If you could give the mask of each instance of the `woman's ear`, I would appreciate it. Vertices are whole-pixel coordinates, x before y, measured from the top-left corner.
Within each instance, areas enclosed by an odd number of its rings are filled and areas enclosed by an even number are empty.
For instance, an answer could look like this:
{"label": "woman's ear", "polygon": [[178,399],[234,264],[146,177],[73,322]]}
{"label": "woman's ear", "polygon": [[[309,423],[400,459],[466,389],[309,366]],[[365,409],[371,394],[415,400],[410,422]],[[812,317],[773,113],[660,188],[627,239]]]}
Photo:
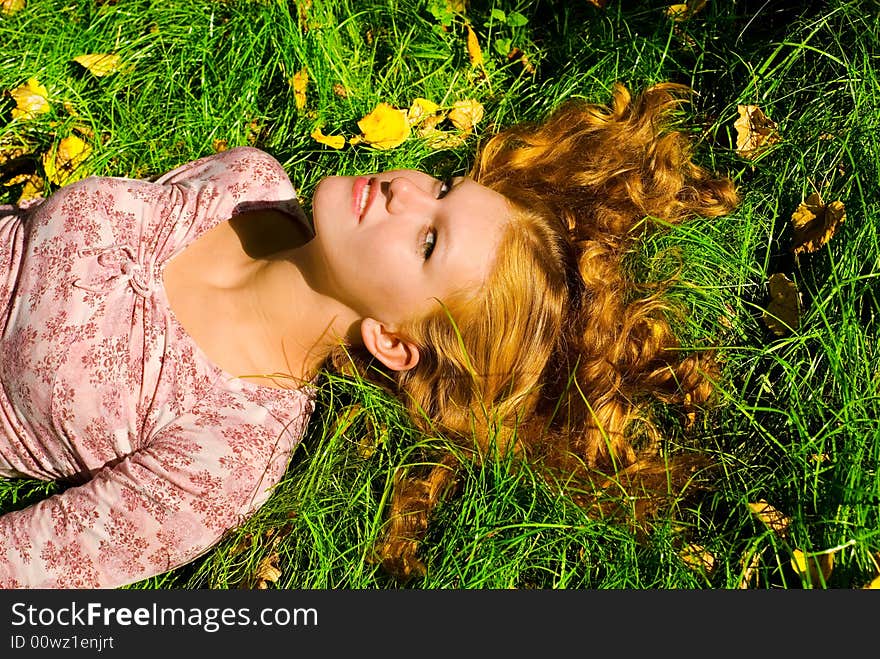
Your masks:
{"label": "woman's ear", "polygon": [[361,323],[361,334],[364,345],[368,351],[388,368],[394,371],[402,371],[412,369],[419,362],[419,351],[417,346],[413,343],[404,339],[377,320],[370,318],[365,318]]}

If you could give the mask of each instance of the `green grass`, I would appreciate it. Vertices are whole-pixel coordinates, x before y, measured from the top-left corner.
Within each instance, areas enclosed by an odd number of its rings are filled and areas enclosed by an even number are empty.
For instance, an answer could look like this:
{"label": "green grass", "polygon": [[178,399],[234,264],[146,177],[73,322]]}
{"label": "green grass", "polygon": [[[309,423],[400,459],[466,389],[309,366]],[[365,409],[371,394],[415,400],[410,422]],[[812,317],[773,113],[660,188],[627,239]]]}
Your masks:
{"label": "green grass", "polygon": [[[698,93],[685,118],[693,128],[700,163],[736,179],[744,203],[730,217],[694,221],[646,243],[638,264],[659,278],[682,263],[682,281],[670,292],[692,312],[681,330],[689,346],[716,347],[723,360],[716,407],[687,433],[670,419],[667,449],[699,445],[723,464],[712,491],[695,506],[659,523],[644,542],[612,521],[594,520],[527,473],[512,477],[501,465],[466,472],[460,495],[439,509],[423,549],[427,577],[397,584],[369,559],[396,466],[421,461],[424,450],[442,439],[418,436],[397,404],[366,384],[328,376],[319,391],[318,409],[282,483],[264,508],[206,556],[173,572],[135,584],[133,588],[255,588],[256,565],[277,552],[281,576],[272,588],[738,588],[753,557],[752,588],[860,588],[877,575],[880,558],[880,349],[878,345],[880,277],[880,35],[878,2],[833,1],[808,3],[711,0],[691,19],[676,24],[664,16],[665,3],[610,1],[603,11],[585,2],[471,2],[466,16],[480,38],[486,60],[482,75],[471,68],[464,45],[464,16],[444,13],[444,1],[314,0],[301,17],[292,2],[179,0],[112,2],[28,0],[25,10],[0,20],[0,90],[11,90],[34,76],[48,88],[53,110],[35,119],[11,121],[12,98],[0,97],[0,145],[26,144],[39,155],[79,124],[93,131],[92,173],[149,177],[213,151],[214,140],[262,147],[282,161],[306,201],[322,175],[410,167],[440,173],[467,171],[474,144],[495,126],[538,117],[570,95],[604,102],[616,79],[636,88],[667,79],[690,84]],[[483,103],[487,115],[463,147],[434,151],[415,139],[384,153],[359,145],[336,151],[316,144],[308,135],[318,121],[327,133],[356,135],[357,121],[381,100],[405,108],[418,96],[446,105],[470,97]],[[792,255],[790,215],[813,190],[846,204],[846,219],[831,242],[814,254]],[[737,104],[758,104],[778,125],[782,140],[752,162],[734,152]],[[761,320],[768,301],[767,278],[776,271],[788,274],[802,294],[802,320],[795,332],[776,337]],[[828,583],[806,583],[790,566],[792,551],[819,552],[839,547]],[[26,480],[0,482],[0,508],[14,509],[45,496],[57,486]],[[117,52],[132,70],[99,78],[84,74],[70,59],[85,52]],[[787,537],[774,533],[753,517],[747,503],[765,499],[791,519]],[[687,567],[679,554],[684,542],[698,542],[715,556],[715,569],[708,574]],[[305,67],[310,77],[306,108],[297,109],[288,78]],[[527,55],[536,73],[500,54],[494,44],[507,38]],[[490,21],[492,8],[523,13],[524,26]],[[361,411],[347,429],[335,424],[339,408],[356,403]],[[15,202],[21,186],[0,187],[0,203]]]}

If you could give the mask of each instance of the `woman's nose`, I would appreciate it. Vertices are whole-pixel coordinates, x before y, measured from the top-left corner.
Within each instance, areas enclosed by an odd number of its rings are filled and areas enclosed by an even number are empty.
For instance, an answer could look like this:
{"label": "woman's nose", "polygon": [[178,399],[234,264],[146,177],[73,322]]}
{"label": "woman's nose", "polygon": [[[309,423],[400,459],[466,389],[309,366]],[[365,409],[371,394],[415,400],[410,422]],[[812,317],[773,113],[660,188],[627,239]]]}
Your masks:
{"label": "woman's nose", "polygon": [[387,199],[386,207],[390,213],[394,214],[414,211],[424,208],[433,199],[429,193],[407,177],[395,177],[388,182]]}

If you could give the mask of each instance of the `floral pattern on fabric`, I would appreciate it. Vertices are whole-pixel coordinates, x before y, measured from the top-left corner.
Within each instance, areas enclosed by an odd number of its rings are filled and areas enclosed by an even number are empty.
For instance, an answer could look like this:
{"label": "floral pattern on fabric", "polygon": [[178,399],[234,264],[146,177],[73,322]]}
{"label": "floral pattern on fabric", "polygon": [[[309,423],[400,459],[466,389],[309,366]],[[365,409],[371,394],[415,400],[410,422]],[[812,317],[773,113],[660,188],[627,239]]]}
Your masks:
{"label": "floral pattern on fabric", "polygon": [[315,407],[312,388],[282,389],[260,386],[226,372],[209,360],[176,319],[163,289],[162,274],[165,264],[210,228],[247,209],[272,208],[303,218],[292,186],[280,162],[252,147],[239,147],[183,165],[153,182],[94,176],[71,184],[26,209],[0,205],[0,477],[26,477],[73,482],[64,492],[0,517],[0,588],[116,588],[173,569],[203,554],[263,504],[281,477]]}

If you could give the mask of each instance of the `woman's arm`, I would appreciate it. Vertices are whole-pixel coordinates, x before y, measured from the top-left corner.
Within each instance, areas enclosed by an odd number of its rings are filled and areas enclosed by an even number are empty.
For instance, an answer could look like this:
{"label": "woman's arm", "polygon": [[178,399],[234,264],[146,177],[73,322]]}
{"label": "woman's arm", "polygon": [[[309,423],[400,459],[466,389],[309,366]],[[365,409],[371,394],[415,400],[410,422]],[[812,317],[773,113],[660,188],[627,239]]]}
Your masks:
{"label": "woman's arm", "polygon": [[242,423],[240,419],[201,428],[198,419],[186,424],[171,424],[147,447],[96,473],[90,481],[0,518],[0,588],[114,588],[166,572],[193,560],[216,544],[225,532],[238,525],[268,498],[269,490],[282,477],[292,448],[305,428],[305,418],[283,431],[278,423]]}

